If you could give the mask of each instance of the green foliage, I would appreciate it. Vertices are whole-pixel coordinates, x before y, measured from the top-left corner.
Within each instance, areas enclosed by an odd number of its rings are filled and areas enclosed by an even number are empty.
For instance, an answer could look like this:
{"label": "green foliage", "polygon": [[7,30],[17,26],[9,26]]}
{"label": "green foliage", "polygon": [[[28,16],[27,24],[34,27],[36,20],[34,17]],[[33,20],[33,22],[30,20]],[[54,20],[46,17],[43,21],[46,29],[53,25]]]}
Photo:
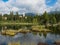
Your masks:
{"label": "green foliage", "polygon": [[56,25],[58,26],[50,26],[49,29],[53,31],[52,32],[56,34],[60,34],[60,25]]}
{"label": "green foliage", "polygon": [[[10,12],[10,14],[4,14],[3,17],[1,13],[0,16],[0,22],[10,22],[23,23],[31,23],[38,24],[36,23],[40,24],[44,24],[45,25],[50,24],[54,24],[60,22],[60,12],[59,14],[57,13],[51,14],[50,12],[50,14],[45,11],[42,15],[40,15],[36,14],[35,16],[29,15],[28,15],[24,17],[22,16],[24,15],[20,15],[17,11],[15,15],[13,12],[14,11]],[[7,19],[4,18],[7,17]]]}
{"label": "green foliage", "polygon": [[56,23],[56,19],[55,16],[52,16],[51,21],[52,24],[55,24]]}
{"label": "green foliage", "polygon": [[47,12],[45,11],[43,15],[42,14],[43,18],[43,23],[45,24],[49,23],[49,17]]}
{"label": "green foliage", "polygon": [[0,21],[2,21],[2,15],[0,15]]}
{"label": "green foliage", "polygon": [[57,30],[60,31],[60,25],[57,25]]}

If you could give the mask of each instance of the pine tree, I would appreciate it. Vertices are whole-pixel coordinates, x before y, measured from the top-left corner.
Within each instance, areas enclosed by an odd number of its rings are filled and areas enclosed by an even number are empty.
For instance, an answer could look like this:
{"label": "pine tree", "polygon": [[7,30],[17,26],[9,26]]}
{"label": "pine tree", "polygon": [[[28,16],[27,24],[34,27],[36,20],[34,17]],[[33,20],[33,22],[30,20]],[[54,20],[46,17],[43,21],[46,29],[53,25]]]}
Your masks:
{"label": "pine tree", "polygon": [[49,18],[47,12],[45,11],[43,15],[44,25],[45,23],[45,25],[49,23]]}

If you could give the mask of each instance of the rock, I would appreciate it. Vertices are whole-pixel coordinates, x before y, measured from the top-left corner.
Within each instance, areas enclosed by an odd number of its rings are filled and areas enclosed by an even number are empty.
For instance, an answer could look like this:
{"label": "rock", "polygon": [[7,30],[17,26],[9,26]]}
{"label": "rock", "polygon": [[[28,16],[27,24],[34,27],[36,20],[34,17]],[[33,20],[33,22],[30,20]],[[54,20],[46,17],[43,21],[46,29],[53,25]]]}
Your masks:
{"label": "rock", "polygon": [[60,40],[58,40],[54,43],[57,45],[60,45]]}

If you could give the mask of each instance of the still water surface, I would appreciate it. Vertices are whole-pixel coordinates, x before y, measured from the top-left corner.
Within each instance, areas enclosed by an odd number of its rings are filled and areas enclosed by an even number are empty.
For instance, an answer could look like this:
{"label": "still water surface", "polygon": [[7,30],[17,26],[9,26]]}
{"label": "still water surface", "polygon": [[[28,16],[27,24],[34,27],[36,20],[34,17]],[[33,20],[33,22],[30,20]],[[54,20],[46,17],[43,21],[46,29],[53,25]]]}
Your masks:
{"label": "still water surface", "polygon": [[40,42],[42,42],[46,43],[50,45],[54,45],[53,44],[56,40],[60,40],[60,35],[58,35],[50,33],[45,34],[41,33],[35,33],[37,34],[31,33],[27,33],[25,34],[20,33],[16,34],[16,35],[12,37],[10,36],[6,36],[0,35],[0,45],[6,45],[10,42],[20,42],[20,45],[36,45]]}

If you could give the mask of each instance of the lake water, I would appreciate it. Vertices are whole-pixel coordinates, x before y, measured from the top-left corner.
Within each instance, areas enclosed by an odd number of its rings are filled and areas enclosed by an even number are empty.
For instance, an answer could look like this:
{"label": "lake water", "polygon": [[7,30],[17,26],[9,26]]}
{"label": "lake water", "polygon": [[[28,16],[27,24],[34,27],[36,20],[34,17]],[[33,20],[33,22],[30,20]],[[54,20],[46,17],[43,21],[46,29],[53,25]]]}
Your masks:
{"label": "lake water", "polygon": [[53,44],[56,40],[60,40],[60,35],[56,35],[52,33],[45,33],[47,34],[41,33],[35,33],[31,32],[33,33],[27,33],[25,34],[19,33],[12,37],[10,36],[6,36],[0,35],[0,45],[8,45],[9,42],[20,42],[20,45],[36,45],[40,42],[46,43],[50,45],[55,45]]}
{"label": "lake water", "polygon": [[[50,45],[55,45],[53,43],[58,40],[60,40],[60,35],[59,31],[55,31],[54,33],[48,32],[34,32],[23,34],[24,33],[19,33],[14,36],[10,36],[2,35],[0,33],[0,45],[8,45],[9,42],[19,42],[20,44],[21,45],[36,45],[40,42],[46,43]],[[0,25],[0,29],[1,31],[3,26],[3,29],[7,29],[5,28],[10,29],[15,29],[13,30],[17,29],[27,27],[29,30],[31,26],[21,26],[19,25],[15,26],[11,25],[13,26],[6,25],[8,26],[4,26]],[[56,30],[55,27],[54,30]],[[51,29],[53,29],[52,27]],[[59,33],[59,34],[58,35],[58,33]]]}

